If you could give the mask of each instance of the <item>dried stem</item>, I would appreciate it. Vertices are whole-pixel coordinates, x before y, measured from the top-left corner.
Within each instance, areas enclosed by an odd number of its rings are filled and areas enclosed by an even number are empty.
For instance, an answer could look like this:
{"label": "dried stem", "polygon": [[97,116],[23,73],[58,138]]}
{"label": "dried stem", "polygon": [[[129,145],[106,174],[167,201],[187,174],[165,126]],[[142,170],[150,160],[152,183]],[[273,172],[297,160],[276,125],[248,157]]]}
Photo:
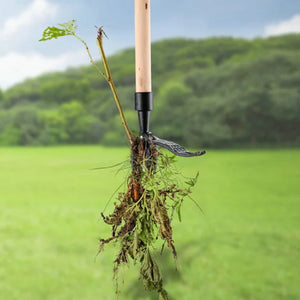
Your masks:
{"label": "dried stem", "polygon": [[103,33],[104,33],[102,28],[101,27],[98,31],[97,42],[101,55],[103,63],[105,69],[105,73],[100,69],[93,59],[88,47],[85,41],[75,34],[73,34],[75,37],[83,43],[85,47],[91,62],[104,79],[107,81],[110,87],[120,115],[122,122],[123,127],[124,127],[128,137],[129,142],[132,144],[133,142],[133,136],[126,121],[120,101],[113,81],[111,76],[110,69],[109,69],[106,57],[103,47],[102,42]]}
{"label": "dried stem", "polygon": [[132,145],[133,141],[133,136],[130,130],[126,121],[120,101],[113,81],[111,75],[109,67],[107,61],[105,53],[104,53],[102,41],[103,39],[103,32],[104,34],[102,27],[98,30],[97,42],[101,55],[106,74],[104,76],[110,86],[112,92],[117,106],[118,108],[121,119],[129,140]]}

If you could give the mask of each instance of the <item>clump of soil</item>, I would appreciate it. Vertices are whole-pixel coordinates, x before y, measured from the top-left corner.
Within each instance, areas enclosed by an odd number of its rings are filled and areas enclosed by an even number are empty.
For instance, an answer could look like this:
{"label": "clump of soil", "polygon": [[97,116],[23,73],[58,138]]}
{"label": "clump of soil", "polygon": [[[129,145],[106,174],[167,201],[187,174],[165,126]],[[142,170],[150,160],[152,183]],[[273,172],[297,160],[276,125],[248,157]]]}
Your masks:
{"label": "clump of soil", "polygon": [[173,235],[171,223],[173,217],[174,211],[177,211],[179,219],[181,219],[180,209],[184,198],[191,193],[191,187],[196,183],[196,178],[186,183],[188,187],[184,188],[178,187],[177,179],[172,178],[177,174],[171,166],[174,161],[174,157],[168,157],[159,152],[153,144],[150,139],[136,137],[133,141],[131,148],[131,161],[132,171],[127,180],[127,191],[123,193],[119,193],[117,201],[114,204],[114,210],[110,215],[106,216],[102,213],[102,217],[105,223],[111,226],[112,230],[111,237],[104,239],[100,239],[100,243],[99,252],[103,251],[104,245],[116,240],[121,248],[114,262],[114,277],[116,280],[116,291],[118,294],[118,271],[121,264],[127,264],[131,258],[135,262],[140,262],[140,277],[143,281],[145,288],[149,290],[155,290],[158,292],[160,299],[168,299],[167,293],[163,287],[163,282],[159,268],[151,253],[151,248],[156,240],[160,238],[171,250],[175,259],[177,255],[173,239]]}

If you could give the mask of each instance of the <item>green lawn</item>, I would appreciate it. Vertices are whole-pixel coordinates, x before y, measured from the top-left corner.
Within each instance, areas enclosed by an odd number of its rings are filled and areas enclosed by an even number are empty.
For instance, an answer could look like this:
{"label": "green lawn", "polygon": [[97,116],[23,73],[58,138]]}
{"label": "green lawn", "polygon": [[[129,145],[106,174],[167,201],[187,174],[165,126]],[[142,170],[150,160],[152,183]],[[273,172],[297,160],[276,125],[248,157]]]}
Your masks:
{"label": "green lawn", "polygon": [[[174,233],[178,254],[179,272],[175,271],[171,255],[168,251],[160,259],[167,289],[172,299],[197,300],[226,300],[251,299],[255,300],[300,299],[300,196],[299,192],[300,172],[300,150],[267,150],[237,151],[212,151],[200,158],[178,159],[178,166],[186,176],[193,176],[199,169],[200,177],[194,195],[206,214],[201,214],[192,201],[186,200],[182,210],[183,223],[174,222]],[[83,147],[32,148],[0,148],[0,300],[76,300],[115,299],[112,275],[112,265],[115,249],[109,246],[95,261],[99,237],[108,234],[108,227],[100,220],[99,216],[108,199],[122,181],[124,174],[111,169],[92,171],[93,167],[108,166],[127,159],[128,149],[108,148],[92,146]],[[136,271],[136,266],[125,270],[125,280],[119,300],[157,299],[157,295],[145,293]]]}

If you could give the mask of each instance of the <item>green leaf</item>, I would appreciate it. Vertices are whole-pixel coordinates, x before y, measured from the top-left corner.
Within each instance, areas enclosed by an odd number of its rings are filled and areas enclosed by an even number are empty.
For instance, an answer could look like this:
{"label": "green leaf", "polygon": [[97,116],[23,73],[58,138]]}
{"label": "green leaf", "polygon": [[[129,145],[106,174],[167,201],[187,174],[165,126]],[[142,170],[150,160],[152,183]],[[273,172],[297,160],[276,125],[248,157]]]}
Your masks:
{"label": "green leaf", "polygon": [[204,215],[204,212],[200,205],[198,204],[196,200],[194,200],[191,196],[187,195],[187,197],[193,201],[193,202]]}
{"label": "green leaf", "polygon": [[58,26],[60,27],[51,26],[53,27],[48,27],[44,30],[42,38],[38,41],[45,41],[53,39],[57,39],[59,37],[71,35],[75,35],[75,32],[77,28],[77,25],[75,25],[76,20],[71,20],[71,21],[64,23],[59,23]]}
{"label": "green leaf", "polygon": [[199,170],[194,178],[190,178],[190,180],[185,182],[187,184],[191,186],[192,187],[194,187],[197,182],[199,174]]}
{"label": "green leaf", "polygon": [[182,218],[181,220],[181,202],[177,207],[177,212],[179,221],[181,222]]}
{"label": "green leaf", "polygon": [[132,250],[134,259],[136,259],[136,258],[138,254],[138,244],[139,240],[138,238],[138,234],[137,229],[134,233],[133,241],[132,246]]}

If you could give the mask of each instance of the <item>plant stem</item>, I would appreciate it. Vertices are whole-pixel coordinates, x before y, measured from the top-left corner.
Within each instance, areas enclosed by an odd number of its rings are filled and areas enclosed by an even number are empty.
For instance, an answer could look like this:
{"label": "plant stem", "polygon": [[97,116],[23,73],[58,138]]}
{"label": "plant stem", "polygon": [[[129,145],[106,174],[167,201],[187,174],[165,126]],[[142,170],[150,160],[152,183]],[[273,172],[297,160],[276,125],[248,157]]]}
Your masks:
{"label": "plant stem", "polygon": [[87,52],[90,59],[90,61],[101,75],[106,79],[104,80],[108,80],[108,79],[104,73],[98,66],[94,61],[87,45],[85,41],[80,38],[80,37],[75,34],[74,35],[75,37],[83,43],[85,47]]}
{"label": "plant stem", "polygon": [[120,114],[121,120],[126,132],[130,143],[132,144],[133,140],[133,137],[131,132],[126,121],[120,101],[113,81],[111,75],[106,58],[103,48],[102,43],[102,29],[100,28],[98,32],[99,32],[97,39],[97,43],[100,50],[102,59],[106,74],[102,71],[94,61],[92,57],[88,47],[85,41],[75,34],[74,35],[75,37],[83,43],[85,47],[91,62],[100,74],[103,76],[110,86],[112,92],[118,109]]}
{"label": "plant stem", "polygon": [[103,49],[102,41],[103,35],[103,31],[101,27],[98,31],[97,42],[97,44],[99,48],[103,62],[104,67],[106,72],[106,76],[105,77],[107,81],[110,86],[112,92],[121,117],[123,127],[124,127],[128,137],[130,143],[132,144],[133,142],[133,136],[129,128],[124,115],[123,111],[117,92],[113,81],[111,75],[110,70],[108,66],[107,60]]}

